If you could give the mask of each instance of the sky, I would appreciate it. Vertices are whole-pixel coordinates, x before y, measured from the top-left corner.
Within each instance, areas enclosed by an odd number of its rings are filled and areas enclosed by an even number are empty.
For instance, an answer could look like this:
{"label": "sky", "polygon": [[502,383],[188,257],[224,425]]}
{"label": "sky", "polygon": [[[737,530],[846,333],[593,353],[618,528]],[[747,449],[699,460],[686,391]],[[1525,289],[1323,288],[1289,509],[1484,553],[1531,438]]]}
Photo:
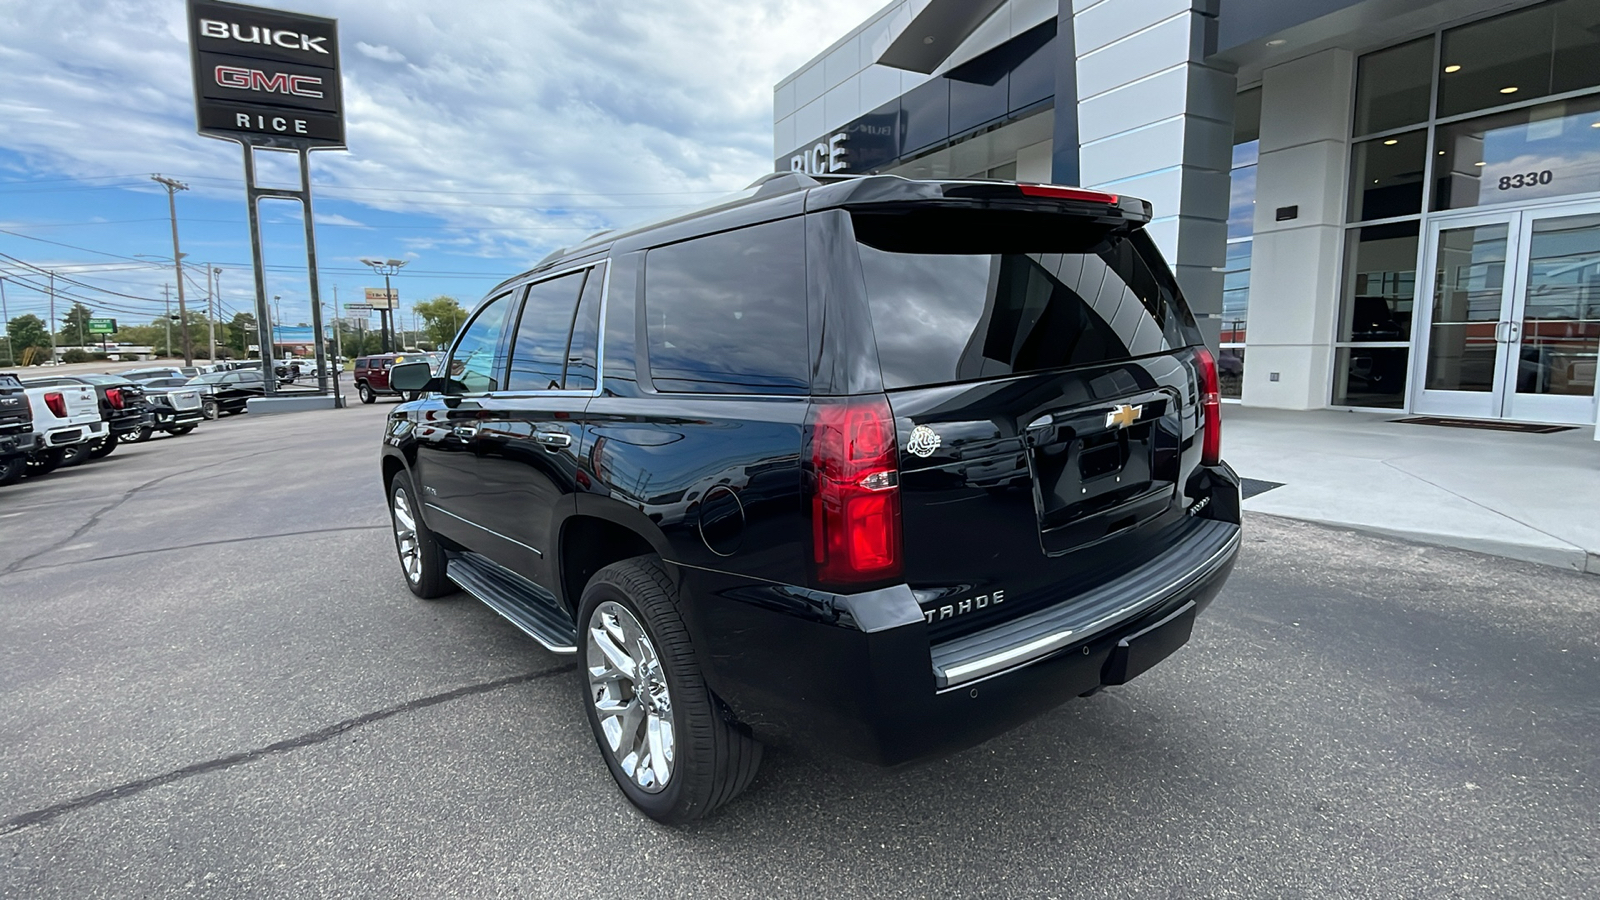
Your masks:
{"label": "sky", "polygon": [[[595,231],[668,214],[741,189],[773,168],[772,86],[882,5],[878,0],[269,0],[255,5],[338,18],[349,151],[318,151],[310,159],[322,303],[328,311],[381,284],[359,258],[396,258],[408,264],[394,280],[403,307],[446,293],[470,307],[493,285]],[[7,317],[48,312],[47,278],[24,265],[58,272],[57,321],[74,299],[102,315],[142,324],[162,313],[175,278],[166,191],[150,179],[155,172],[188,184],[176,197],[189,304],[205,303],[205,266],[218,269],[220,317],[252,309],[254,294],[240,146],[197,135],[183,0],[0,0],[0,257]],[[310,321],[300,205],[291,201],[263,201],[267,295],[279,297],[283,325]],[[258,153],[261,182],[297,187],[293,154]]]}

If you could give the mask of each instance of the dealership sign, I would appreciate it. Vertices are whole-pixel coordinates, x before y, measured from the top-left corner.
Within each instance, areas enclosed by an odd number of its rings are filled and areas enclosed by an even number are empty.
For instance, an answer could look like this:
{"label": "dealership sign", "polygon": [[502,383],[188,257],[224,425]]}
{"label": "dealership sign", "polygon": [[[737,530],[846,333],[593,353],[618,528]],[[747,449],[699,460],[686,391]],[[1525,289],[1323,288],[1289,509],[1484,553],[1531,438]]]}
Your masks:
{"label": "dealership sign", "polygon": [[87,328],[86,330],[88,334],[115,334],[118,330],[116,318],[91,318],[87,320]]}
{"label": "dealership sign", "polygon": [[188,0],[188,20],[199,131],[202,135],[283,149],[343,148],[345,143],[336,20],[209,0]]}
{"label": "dealership sign", "polygon": [[366,288],[364,291],[365,303],[369,308],[381,310],[398,308],[398,291],[393,289],[373,288]]}

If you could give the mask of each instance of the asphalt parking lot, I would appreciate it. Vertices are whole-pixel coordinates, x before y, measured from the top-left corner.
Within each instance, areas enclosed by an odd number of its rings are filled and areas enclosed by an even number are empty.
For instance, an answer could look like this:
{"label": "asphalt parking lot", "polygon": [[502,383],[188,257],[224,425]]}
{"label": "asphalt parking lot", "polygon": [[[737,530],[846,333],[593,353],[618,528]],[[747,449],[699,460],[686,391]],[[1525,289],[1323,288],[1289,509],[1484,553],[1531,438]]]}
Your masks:
{"label": "asphalt parking lot", "polygon": [[377,436],[390,400],[372,407],[205,423],[194,435],[124,447],[105,460],[0,490],[0,897],[286,896],[981,897],[1580,897],[1600,895],[1600,579],[1501,559],[1384,540],[1281,519],[1254,516],[1230,586],[1178,655],[1130,685],[1070,704],[967,753],[894,772],[792,751],[772,751],[751,791],[705,823],[673,831],[635,814],[608,778],[581,713],[571,659],[552,656],[468,597],[421,602],[407,592],[395,560],[377,475]]}

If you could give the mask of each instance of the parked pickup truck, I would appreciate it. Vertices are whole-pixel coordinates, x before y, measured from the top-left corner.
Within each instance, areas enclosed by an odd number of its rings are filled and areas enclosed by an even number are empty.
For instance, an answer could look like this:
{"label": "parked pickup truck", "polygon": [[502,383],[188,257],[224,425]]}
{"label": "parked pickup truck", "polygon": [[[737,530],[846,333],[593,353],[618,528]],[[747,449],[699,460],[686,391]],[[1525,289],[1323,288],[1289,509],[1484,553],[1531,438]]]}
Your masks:
{"label": "parked pickup truck", "polygon": [[14,373],[0,373],[0,485],[8,485],[16,482],[24,475],[38,439],[33,430],[33,415],[25,390]]}
{"label": "parked pickup truck", "polygon": [[93,386],[78,384],[25,387],[33,418],[33,429],[39,440],[28,466],[28,475],[45,474],[62,465],[74,465],[90,458],[91,445],[110,438],[110,426],[101,416],[97,394]]}

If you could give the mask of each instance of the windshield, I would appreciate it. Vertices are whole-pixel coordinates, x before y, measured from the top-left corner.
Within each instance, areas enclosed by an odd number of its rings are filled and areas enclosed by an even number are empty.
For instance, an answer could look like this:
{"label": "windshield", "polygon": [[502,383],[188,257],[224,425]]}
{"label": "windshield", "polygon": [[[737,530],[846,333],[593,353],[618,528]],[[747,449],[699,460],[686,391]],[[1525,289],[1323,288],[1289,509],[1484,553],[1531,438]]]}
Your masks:
{"label": "windshield", "polygon": [[214,384],[220,382],[228,373],[213,373],[202,375],[189,379],[183,383],[190,384]]}
{"label": "windshield", "polygon": [[1144,232],[1124,233],[1071,216],[939,210],[933,212],[894,215],[858,213],[853,217],[865,287],[885,385],[889,389],[983,379],[1044,370],[1105,363],[1162,353],[1200,342],[1198,331],[1165,265]]}

